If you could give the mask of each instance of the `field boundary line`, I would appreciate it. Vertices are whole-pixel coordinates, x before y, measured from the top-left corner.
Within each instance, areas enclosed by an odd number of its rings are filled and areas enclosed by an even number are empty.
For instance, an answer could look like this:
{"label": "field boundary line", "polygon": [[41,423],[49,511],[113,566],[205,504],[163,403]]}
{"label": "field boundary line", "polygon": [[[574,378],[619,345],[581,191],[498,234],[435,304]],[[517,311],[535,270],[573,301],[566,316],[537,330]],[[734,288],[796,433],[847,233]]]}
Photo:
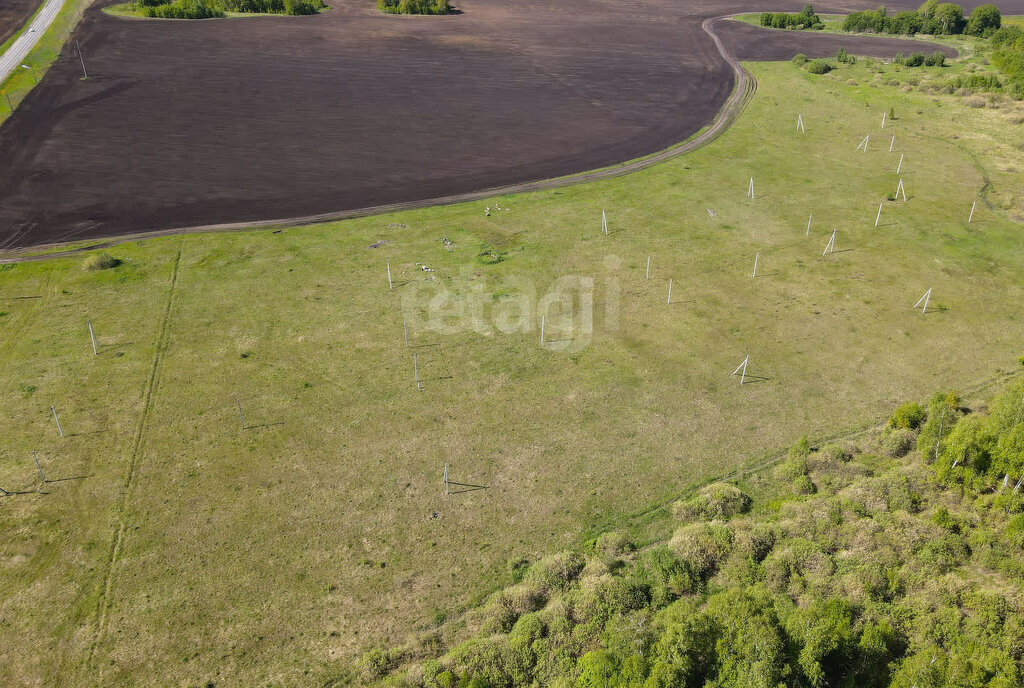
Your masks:
{"label": "field boundary line", "polygon": [[88,669],[96,669],[96,652],[104,637],[114,580],[114,573],[120,554],[127,525],[124,514],[140,458],[145,434],[153,404],[154,394],[158,386],[158,373],[169,338],[169,324],[178,277],[182,250],[180,246],[174,261],[167,297],[158,332],[153,360],[143,397],[143,407],[134,436],[131,454],[123,483],[116,504],[117,527],[105,564],[95,616],[95,635],[90,646],[86,665]]}
{"label": "field boundary line", "polygon": [[86,250],[101,249],[139,240],[197,233],[214,233],[248,231],[303,226],[403,211],[470,202],[497,196],[551,190],[588,182],[612,179],[645,169],[699,149],[712,142],[728,130],[757,92],[757,81],[726,48],[714,30],[715,24],[729,16],[706,18],[701,27],[711,38],[720,54],[733,71],[735,79],[733,90],[722,107],[708,125],[688,140],[643,157],[614,166],[555,178],[526,182],[422,200],[401,202],[355,209],[288,218],[189,226],[102,238],[87,248],[78,248],[38,255],[18,255],[64,246],[62,242],[34,246],[7,252],[8,257],[0,257],[0,264],[34,261],[71,256]]}

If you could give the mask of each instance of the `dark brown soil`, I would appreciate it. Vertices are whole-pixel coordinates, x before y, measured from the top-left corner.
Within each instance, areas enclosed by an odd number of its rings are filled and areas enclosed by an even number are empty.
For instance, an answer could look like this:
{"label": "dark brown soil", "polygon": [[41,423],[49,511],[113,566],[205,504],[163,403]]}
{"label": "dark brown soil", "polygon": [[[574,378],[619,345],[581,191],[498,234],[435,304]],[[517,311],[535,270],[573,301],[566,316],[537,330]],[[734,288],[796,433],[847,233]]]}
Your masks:
{"label": "dark brown soil", "polygon": [[[586,170],[648,154],[688,137],[711,119],[733,88],[733,73],[700,26],[702,18],[744,10],[737,0],[708,0],[687,4],[666,0],[638,0],[624,4],[580,3],[567,0],[464,0],[461,14],[445,17],[378,16],[369,0],[336,0],[331,11],[315,17],[267,17],[185,22],[122,20],[98,12],[103,0],[91,9],[77,32],[92,78],[82,82],[78,62],[66,53],[0,131],[0,249],[202,224],[284,218],[436,197]],[[856,52],[886,55],[911,51],[898,41],[773,32],[735,24],[722,31],[728,46],[743,58],[772,59],[832,53],[841,45]],[[773,0],[772,6],[799,9],[801,0]]]}
{"label": "dark brown soil", "polygon": [[0,0],[0,44],[4,43],[19,30],[38,8],[42,4],[42,0]]}

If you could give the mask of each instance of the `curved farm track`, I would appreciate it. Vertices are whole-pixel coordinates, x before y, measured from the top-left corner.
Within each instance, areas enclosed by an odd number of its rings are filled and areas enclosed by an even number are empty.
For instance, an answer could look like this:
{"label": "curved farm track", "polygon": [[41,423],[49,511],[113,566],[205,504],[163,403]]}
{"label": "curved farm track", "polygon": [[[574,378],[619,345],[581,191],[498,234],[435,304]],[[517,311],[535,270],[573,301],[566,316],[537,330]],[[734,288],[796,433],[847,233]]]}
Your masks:
{"label": "curved farm track", "polygon": [[[67,52],[0,130],[0,251],[72,241],[310,222],[476,198],[501,192],[539,189],[628,172],[702,145],[728,127],[751,90],[738,59],[783,59],[801,51],[813,57],[833,54],[840,45],[858,53],[885,56],[908,51],[905,41],[764,30],[713,17],[749,8],[736,0],[705,0],[682,7],[667,0],[635,0],[626,4],[469,0],[451,17],[389,17],[369,10],[370,0],[338,0],[331,11],[315,17],[265,17],[197,22],[158,22],[116,19],[98,10],[114,0],[99,0],[76,31],[93,78],[82,82],[77,62]],[[872,5],[861,0],[848,6],[819,7],[820,12]],[[711,123],[711,127],[682,146],[671,148]],[[782,0],[782,8],[798,9],[802,1]]]}

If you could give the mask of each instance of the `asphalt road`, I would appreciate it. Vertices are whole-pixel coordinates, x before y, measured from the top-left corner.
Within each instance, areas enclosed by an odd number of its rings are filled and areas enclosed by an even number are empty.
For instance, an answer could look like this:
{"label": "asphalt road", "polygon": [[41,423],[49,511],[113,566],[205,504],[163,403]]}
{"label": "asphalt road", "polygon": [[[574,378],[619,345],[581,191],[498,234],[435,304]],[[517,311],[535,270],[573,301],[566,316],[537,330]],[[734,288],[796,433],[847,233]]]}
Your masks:
{"label": "asphalt road", "polygon": [[19,69],[28,55],[55,20],[64,4],[64,0],[48,0],[41,10],[32,18],[28,29],[18,37],[5,53],[0,58],[0,83],[6,80],[14,70]]}

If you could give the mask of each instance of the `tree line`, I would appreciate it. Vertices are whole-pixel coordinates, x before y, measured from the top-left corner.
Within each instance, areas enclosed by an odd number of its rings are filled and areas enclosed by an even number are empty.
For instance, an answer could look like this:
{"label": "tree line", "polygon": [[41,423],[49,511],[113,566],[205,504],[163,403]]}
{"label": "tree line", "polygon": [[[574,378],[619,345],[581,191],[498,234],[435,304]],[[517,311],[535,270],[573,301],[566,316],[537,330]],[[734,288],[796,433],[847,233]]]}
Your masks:
{"label": "tree line", "polygon": [[807,5],[799,13],[765,12],[761,13],[759,20],[761,26],[780,29],[823,29],[824,25],[811,5]]}
{"label": "tree line", "polygon": [[853,12],[845,17],[841,30],[849,32],[866,32],[908,35],[914,35],[919,33],[935,35],[958,35],[963,34],[985,38],[989,37],[1001,27],[1001,14],[996,6],[989,4],[976,7],[969,17],[965,17],[962,7],[951,3],[941,3],[936,0],[928,0],[916,11],[902,11],[890,16],[884,6],[871,10]]}
{"label": "tree line", "polygon": [[317,13],[326,7],[322,0],[174,0],[170,2],[166,0],[136,0],[132,5],[133,9],[144,17],[174,19],[203,19],[223,17],[226,12],[257,13],[291,15],[309,15]]}
{"label": "tree line", "polygon": [[450,13],[452,9],[447,0],[377,0],[377,9],[382,12],[392,14],[444,15]]}

